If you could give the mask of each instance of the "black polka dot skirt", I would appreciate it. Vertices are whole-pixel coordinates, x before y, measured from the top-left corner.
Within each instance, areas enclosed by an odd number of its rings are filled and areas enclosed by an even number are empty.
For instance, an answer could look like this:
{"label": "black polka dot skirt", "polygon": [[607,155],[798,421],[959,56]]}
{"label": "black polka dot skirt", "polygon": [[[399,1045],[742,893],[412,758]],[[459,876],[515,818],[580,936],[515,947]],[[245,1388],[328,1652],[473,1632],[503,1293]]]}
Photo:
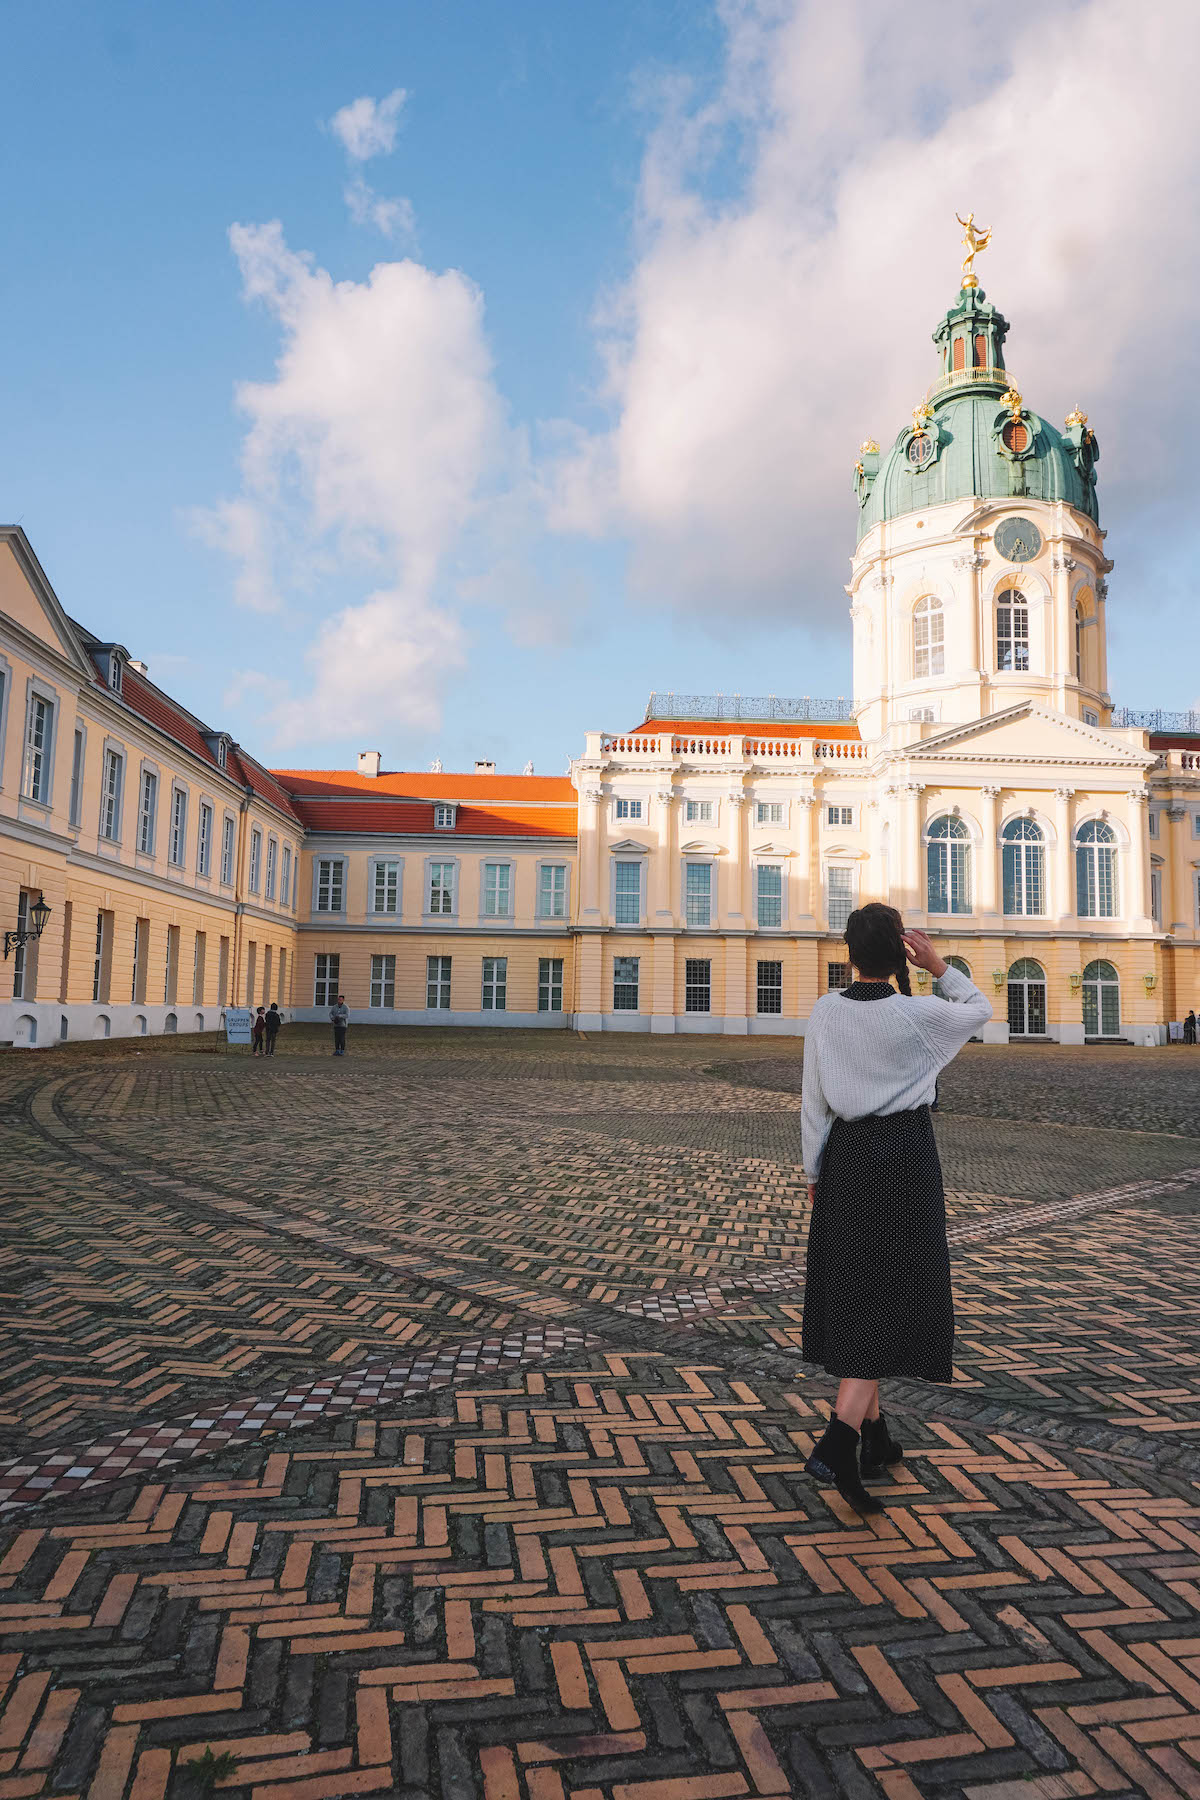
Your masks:
{"label": "black polka dot skirt", "polygon": [[853,1121],[835,1119],[823,1156],[809,1230],[801,1355],[836,1377],[868,1379],[902,1375],[940,1383],[951,1382],[954,1322],[942,1176],[929,1109],[925,1108]]}

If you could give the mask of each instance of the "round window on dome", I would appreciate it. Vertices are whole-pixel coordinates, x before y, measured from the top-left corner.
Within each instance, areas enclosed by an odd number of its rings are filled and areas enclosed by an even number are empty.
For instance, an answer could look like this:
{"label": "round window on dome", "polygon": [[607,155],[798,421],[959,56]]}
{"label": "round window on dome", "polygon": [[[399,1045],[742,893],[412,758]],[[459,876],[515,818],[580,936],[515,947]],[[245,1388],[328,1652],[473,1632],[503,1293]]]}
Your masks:
{"label": "round window on dome", "polygon": [[931,436],[926,433],[915,433],[909,440],[906,453],[910,466],[917,469],[924,468],[932,461],[934,454],[934,445]]}
{"label": "round window on dome", "polygon": [[1030,428],[1021,420],[1011,420],[1002,428],[1002,440],[1006,448],[1014,454],[1022,454],[1030,447]]}

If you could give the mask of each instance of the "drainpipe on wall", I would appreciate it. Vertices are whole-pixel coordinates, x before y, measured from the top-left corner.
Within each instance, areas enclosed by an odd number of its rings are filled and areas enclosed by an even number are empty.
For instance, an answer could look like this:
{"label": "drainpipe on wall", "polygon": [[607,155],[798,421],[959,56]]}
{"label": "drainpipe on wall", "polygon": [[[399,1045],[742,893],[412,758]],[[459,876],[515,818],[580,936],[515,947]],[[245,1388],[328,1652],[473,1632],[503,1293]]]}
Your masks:
{"label": "drainpipe on wall", "polygon": [[241,989],[244,897],[244,852],[247,841],[246,821],[249,807],[254,796],[254,789],[248,784],[244,787],[239,809],[237,842],[235,853],[235,906],[232,969],[229,1004],[235,1006],[239,1004],[237,997]]}

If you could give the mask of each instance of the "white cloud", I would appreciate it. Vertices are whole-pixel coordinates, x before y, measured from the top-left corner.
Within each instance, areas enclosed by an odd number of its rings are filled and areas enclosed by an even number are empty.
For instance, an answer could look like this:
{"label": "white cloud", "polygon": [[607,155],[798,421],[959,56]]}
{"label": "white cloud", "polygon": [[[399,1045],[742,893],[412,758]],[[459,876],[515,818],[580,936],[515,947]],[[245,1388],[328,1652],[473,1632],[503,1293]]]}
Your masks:
{"label": "white cloud", "polygon": [[391,153],[395,146],[400,113],[407,99],[407,91],[399,87],[379,101],[367,96],[359,97],[336,112],[330,121],[330,128],[353,160],[364,161],[378,155]]}
{"label": "white cloud", "polygon": [[415,232],[415,217],[411,203],[405,198],[387,198],[380,195],[357,174],[348,184],[343,194],[354,224],[373,225],[389,238],[402,237],[412,238]]}
{"label": "white cloud", "polygon": [[1192,0],[1163,0],[1132,15],[1125,0],[1059,0],[1006,18],[998,37],[994,6],[934,0],[920,8],[728,0],[728,53],[718,94],[706,99],[670,86],[644,160],[634,268],[599,324],[612,429],[580,438],[557,469],[555,522],[581,531],[629,535],[632,579],[644,594],[683,606],[787,615],[843,630],[841,589],[857,517],[848,487],[856,444],[870,431],[888,444],[935,373],[930,331],[958,288],[957,209],[994,228],[994,246],[979,262],[982,283],[1012,323],[1007,355],[1031,405],[1056,420],[1077,400],[1089,411],[1103,448],[1101,504],[1129,509],[1192,478],[1178,447],[1189,429],[1197,356],[1191,309],[1200,251],[1191,220],[1200,156],[1194,97],[1200,72],[1200,27]]}
{"label": "white cloud", "polygon": [[479,290],[457,270],[439,274],[410,260],[377,264],[364,282],[341,281],[288,247],[279,222],[233,227],[230,234],[248,300],[261,301],[279,322],[281,345],[274,380],[241,384],[236,397],[249,422],[243,450],[242,493],[204,515],[209,538],[236,555],[238,596],[248,605],[277,590],[314,591],[319,606],[335,569],[343,583],[355,568],[371,570],[371,592],[361,603],[345,605],[343,589],[310,648],[311,685],[301,694],[267,691],[267,716],[285,741],[436,723],[444,682],[463,660],[464,634],[438,589],[445,566],[486,505],[486,483],[503,481],[509,444],[493,379]]}
{"label": "white cloud", "polygon": [[268,524],[262,508],[246,499],[222,501],[212,508],[194,508],[189,515],[190,528],[200,540],[234,558],[237,564],[234,593],[236,603],[250,610],[267,613],[278,611],[281,604],[273,579]]}

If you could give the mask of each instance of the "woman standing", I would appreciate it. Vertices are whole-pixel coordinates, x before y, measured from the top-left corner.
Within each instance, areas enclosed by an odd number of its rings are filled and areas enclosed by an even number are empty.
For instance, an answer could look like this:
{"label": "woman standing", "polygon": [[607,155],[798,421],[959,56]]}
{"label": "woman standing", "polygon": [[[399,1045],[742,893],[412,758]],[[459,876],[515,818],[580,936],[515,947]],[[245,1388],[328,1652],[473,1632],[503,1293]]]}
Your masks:
{"label": "woman standing", "polygon": [[[858,979],[847,989],[820,997],[813,1009],[805,1040],[802,1097],[803,1150],[811,1207],[801,1354],[840,1379],[834,1415],[806,1465],[807,1474],[830,1483],[862,1514],[884,1510],[863,1486],[861,1477],[879,1473],[903,1456],[879,1410],[878,1381],[894,1374],[941,1383],[951,1382],[954,1323],[941,1170],[929,1111],[940,1072],[992,1014],[992,1004],[963,973],[947,965],[922,931],[905,931],[896,909],[874,902],[852,913],[844,933]],[[910,995],[908,961],[939,980],[945,998]]]}

